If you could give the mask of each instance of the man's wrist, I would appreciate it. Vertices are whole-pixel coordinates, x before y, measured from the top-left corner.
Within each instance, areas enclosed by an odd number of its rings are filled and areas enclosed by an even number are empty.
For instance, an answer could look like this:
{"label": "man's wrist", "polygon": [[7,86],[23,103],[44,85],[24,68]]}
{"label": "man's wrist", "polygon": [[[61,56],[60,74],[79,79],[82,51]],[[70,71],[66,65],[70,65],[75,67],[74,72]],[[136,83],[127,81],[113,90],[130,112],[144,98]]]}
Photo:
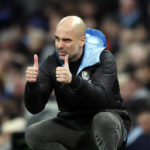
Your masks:
{"label": "man's wrist", "polygon": [[38,82],[26,82],[26,86],[29,90],[33,90],[38,86]]}
{"label": "man's wrist", "polygon": [[71,89],[75,91],[78,89],[80,82],[80,78],[74,75],[72,75],[72,80],[70,84]]}

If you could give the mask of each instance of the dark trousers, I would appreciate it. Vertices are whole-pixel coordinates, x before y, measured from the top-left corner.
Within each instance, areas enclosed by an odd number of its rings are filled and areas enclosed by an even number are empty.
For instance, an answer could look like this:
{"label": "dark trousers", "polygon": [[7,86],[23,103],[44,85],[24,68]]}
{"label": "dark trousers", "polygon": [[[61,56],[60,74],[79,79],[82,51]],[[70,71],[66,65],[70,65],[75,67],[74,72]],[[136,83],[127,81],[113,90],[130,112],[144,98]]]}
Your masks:
{"label": "dark trousers", "polygon": [[124,140],[125,136],[125,129],[122,120],[119,115],[111,112],[101,112],[97,114],[96,114],[93,119],[91,123],[90,127],[83,130],[75,130],[58,122],[57,119],[48,120],[37,123],[30,126],[26,129],[25,136],[26,142],[31,149],[36,150],[118,150],[121,146]]}

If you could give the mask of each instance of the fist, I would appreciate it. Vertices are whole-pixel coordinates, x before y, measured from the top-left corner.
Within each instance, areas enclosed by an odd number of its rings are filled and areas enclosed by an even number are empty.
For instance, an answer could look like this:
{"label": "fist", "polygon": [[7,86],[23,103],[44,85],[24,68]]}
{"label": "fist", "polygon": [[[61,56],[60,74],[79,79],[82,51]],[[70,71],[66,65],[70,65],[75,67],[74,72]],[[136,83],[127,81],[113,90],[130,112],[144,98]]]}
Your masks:
{"label": "fist", "polygon": [[37,81],[38,73],[39,73],[38,62],[38,57],[35,53],[34,58],[34,65],[30,67],[27,67],[26,74],[26,81],[31,83],[32,82],[33,83]]}
{"label": "fist", "polygon": [[69,68],[68,59],[68,55],[66,55],[65,58],[64,63],[64,67],[57,67],[56,70],[56,79],[59,83],[60,82],[67,84],[71,83],[72,79],[72,75]]}

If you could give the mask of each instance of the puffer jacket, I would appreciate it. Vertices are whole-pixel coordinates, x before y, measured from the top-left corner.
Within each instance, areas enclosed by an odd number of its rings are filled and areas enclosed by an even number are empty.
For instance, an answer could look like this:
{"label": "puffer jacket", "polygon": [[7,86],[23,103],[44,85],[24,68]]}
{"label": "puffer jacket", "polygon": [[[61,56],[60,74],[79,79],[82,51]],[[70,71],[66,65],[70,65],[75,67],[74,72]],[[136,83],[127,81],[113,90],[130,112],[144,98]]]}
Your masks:
{"label": "puffer jacket", "polygon": [[59,59],[58,55],[56,50],[52,55],[47,57],[43,64],[40,66],[38,79],[36,83],[26,83],[24,98],[26,107],[31,113],[35,114],[41,112],[44,108],[52,91],[54,90],[56,97],[57,104],[60,112],[58,113],[57,117],[67,120],[80,120],[82,123],[84,119],[91,119],[97,113],[101,111],[113,111],[119,114],[122,118],[127,129],[129,127],[130,119],[128,113],[123,106],[123,101],[121,97],[117,75],[117,70],[114,57],[110,51],[106,50],[106,43],[104,35],[100,31],[96,31],[96,37],[95,34],[95,30],[89,29],[86,34],[86,41],[84,49],[84,54],[80,65],[76,74],[73,75],[72,82],[69,84],[64,84],[56,81],[56,67],[63,66],[63,61]]}

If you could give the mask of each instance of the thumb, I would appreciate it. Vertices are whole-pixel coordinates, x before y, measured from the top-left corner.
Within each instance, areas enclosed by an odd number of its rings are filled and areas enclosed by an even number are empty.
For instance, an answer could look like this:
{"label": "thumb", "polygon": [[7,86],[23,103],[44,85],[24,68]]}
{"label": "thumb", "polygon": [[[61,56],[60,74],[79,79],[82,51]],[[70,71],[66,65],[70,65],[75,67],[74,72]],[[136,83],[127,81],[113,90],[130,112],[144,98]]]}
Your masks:
{"label": "thumb", "polygon": [[64,67],[69,68],[68,59],[68,55],[66,55],[65,58],[64,63]]}
{"label": "thumb", "polygon": [[34,54],[34,67],[38,67],[38,58],[37,54]]}

